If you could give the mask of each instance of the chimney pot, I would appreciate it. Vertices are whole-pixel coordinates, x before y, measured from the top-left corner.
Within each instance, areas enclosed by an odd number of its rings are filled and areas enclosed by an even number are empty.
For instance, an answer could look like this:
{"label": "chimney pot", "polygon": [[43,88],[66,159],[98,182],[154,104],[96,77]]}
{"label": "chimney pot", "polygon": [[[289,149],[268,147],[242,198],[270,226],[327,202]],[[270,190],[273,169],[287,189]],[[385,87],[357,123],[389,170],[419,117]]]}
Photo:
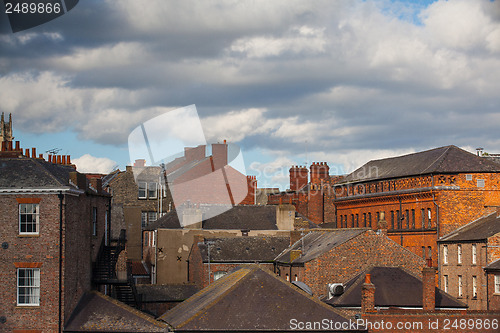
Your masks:
{"label": "chimney pot", "polygon": [[61,159],[61,155],[57,155],[57,164],[61,164],[62,163]]}
{"label": "chimney pot", "polygon": [[70,155],[67,155],[67,164],[71,164],[71,160]]}
{"label": "chimney pot", "polygon": [[66,165],[66,157],[64,154],[62,157],[62,164]]}
{"label": "chimney pot", "polygon": [[25,156],[29,158],[30,157],[30,153],[29,149],[25,149]]}
{"label": "chimney pot", "polygon": [[36,155],[36,148],[33,147],[32,150],[32,156],[35,157],[36,157],[37,153]]}
{"label": "chimney pot", "polygon": [[15,149],[16,151],[20,151],[21,150],[20,145],[20,141],[15,141]]}

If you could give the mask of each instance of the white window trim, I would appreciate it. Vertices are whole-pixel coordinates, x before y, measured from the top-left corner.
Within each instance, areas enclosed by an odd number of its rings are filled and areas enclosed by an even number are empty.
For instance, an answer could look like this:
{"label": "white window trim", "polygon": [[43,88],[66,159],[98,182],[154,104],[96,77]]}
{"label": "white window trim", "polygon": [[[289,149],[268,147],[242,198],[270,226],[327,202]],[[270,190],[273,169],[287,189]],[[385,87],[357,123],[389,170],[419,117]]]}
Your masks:
{"label": "white window trim", "polygon": [[[149,182],[147,186],[148,187],[147,194],[148,198],[152,199],[156,199],[158,196],[158,183],[154,182]],[[154,187],[154,192],[152,191],[152,187]],[[151,196],[151,191],[154,194],[152,195]]]}
{"label": "white window trim", "polygon": [[443,264],[448,264],[448,247],[449,246],[445,245],[443,247]]}
{"label": "white window trim", "polygon": [[473,298],[477,298],[477,276],[472,276],[472,296]]}
{"label": "white window trim", "polygon": [[[18,226],[19,230],[18,230],[20,235],[39,235],[39,204],[33,203],[29,203],[27,204],[19,204],[18,207],[18,213],[19,211],[18,218]],[[22,215],[21,207],[25,205],[34,205],[36,208],[36,213],[30,213],[26,215],[33,215],[35,216],[35,220],[36,232],[25,232],[21,231],[21,213]]]}
{"label": "white window trim", "polygon": [[[40,268],[18,268],[17,271],[17,301],[16,299],[17,306],[40,306]],[[33,271],[34,275],[33,276],[33,280],[34,284],[30,286],[19,286],[19,276],[21,270],[28,271]],[[20,288],[31,288],[34,293],[30,296],[30,300],[32,298],[36,301],[32,302],[26,303],[20,303]]]}
{"label": "white window trim", "polygon": [[472,264],[477,264],[477,246],[476,244],[472,244]]}
{"label": "white window trim", "polygon": [[448,275],[444,275],[443,278],[443,290],[446,292],[448,292],[448,283],[449,283],[448,279]]}
{"label": "white window trim", "polygon": [[495,294],[500,294],[500,275],[495,275],[494,278],[494,286]]}
{"label": "white window trim", "polygon": [[463,245],[459,244],[457,246],[457,262],[458,264],[462,264],[462,246]]}
{"label": "white window trim", "polygon": [[458,277],[458,297],[463,297],[463,278],[460,274]]}
{"label": "white window trim", "polygon": [[[147,199],[148,191],[148,189],[147,182],[138,182],[138,199]],[[144,196],[142,196],[140,195],[141,191],[141,184],[144,184]]]}

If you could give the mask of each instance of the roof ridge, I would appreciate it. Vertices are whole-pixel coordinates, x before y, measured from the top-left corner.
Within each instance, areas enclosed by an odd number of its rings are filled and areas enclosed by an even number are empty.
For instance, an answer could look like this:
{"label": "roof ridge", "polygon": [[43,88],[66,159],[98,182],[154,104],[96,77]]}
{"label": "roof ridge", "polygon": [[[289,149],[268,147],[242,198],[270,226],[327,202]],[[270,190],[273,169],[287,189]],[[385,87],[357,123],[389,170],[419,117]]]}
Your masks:
{"label": "roof ridge", "polygon": [[[194,295],[190,297],[182,303],[190,304],[195,301],[192,297],[199,294],[200,295],[205,294],[214,289],[218,284],[222,284],[225,280],[233,274],[235,274],[240,271],[247,271],[241,277],[237,277],[236,281],[228,288],[227,288],[219,294],[205,306],[203,306],[197,310],[196,314],[190,317],[186,320],[175,326],[177,328],[184,326],[191,321],[200,316],[203,311],[206,311],[212,307],[216,304],[216,300],[220,299],[222,296],[226,295],[240,284],[241,281],[248,277],[249,273],[255,268],[248,268],[244,267],[246,268],[241,268],[226,276],[218,280],[212,284],[202,289]],[[162,315],[160,318],[164,316]]]}
{"label": "roof ridge", "polygon": [[465,228],[469,226],[470,226],[482,219],[489,217],[492,215],[497,214],[496,212],[490,212],[492,213],[487,213],[464,225],[445,235],[439,239],[438,238],[438,242],[441,241],[445,241],[446,239],[458,234],[460,232],[467,229]]}

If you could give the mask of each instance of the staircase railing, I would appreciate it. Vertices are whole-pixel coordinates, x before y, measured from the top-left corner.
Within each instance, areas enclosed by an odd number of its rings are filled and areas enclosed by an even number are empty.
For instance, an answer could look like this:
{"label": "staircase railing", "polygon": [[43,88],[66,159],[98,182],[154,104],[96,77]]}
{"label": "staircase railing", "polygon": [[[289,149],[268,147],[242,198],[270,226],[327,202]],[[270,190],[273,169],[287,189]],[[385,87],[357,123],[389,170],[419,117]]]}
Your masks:
{"label": "staircase railing", "polygon": [[132,265],[131,261],[127,261],[127,281],[129,286],[131,287],[134,299],[135,304],[137,309],[141,309],[142,304],[142,295],[139,295],[136,290],[135,281],[133,277],[132,270]]}

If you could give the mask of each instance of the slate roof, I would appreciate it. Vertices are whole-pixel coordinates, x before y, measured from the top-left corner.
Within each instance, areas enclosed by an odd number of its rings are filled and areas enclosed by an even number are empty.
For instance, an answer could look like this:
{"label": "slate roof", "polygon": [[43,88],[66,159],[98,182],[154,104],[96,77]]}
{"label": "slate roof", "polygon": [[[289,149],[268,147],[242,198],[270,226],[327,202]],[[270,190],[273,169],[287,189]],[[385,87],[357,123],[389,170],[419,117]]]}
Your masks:
{"label": "slate roof", "polygon": [[428,174],[453,173],[499,172],[500,172],[500,164],[461,149],[452,145],[415,153],[396,157],[370,161],[341,180],[336,184],[373,180],[378,179],[388,179]]}
{"label": "slate roof", "polygon": [[136,289],[138,293],[142,295],[142,302],[174,302],[183,301],[190,297],[199,291],[199,289],[196,285],[192,284],[170,284],[168,285],[136,285]]}
{"label": "slate roof", "polygon": [[326,318],[335,322],[345,322],[349,320],[332,308],[271,273],[253,265],[249,267],[240,268],[218,280],[164,314],[158,318],[173,326],[176,332],[211,330],[220,332],[225,331],[246,330],[253,332],[274,330],[279,331],[290,331],[290,320],[295,319],[299,321],[320,321]]}
{"label": "slate roof", "polygon": [[496,213],[492,213],[492,214],[482,217],[450,233],[442,237],[442,238],[437,241],[441,243],[451,242],[472,241],[484,241],[488,238],[500,232],[500,217],[497,217]]}
{"label": "slate roof", "polygon": [[275,260],[276,262],[283,263],[290,263],[290,255],[291,250],[302,250],[302,255],[293,261],[291,263],[306,263],[331,250],[335,247],[342,244],[363,233],[368,231],[368,229],[354,228],[347,228],[331,231],[315,231],[307,234],[279,255]]}
{"label": "slate roof", "polygon": [[494,261],[487,266],[485,268],[486,271],[500,271],[500,259],[496,259],[498,260]]}
{"label": "slate roof", "polygon": [[[278,230],[276,223],[276,206],[252,206],[243,205],[239,206],[235,206],[221,214],[205,220],[202,222],[203,229],[231,229],[240,230],[244,229],[255,230]],[[177,229],[182,228],[179,222],[176,211],[171,211],[154,222],[149,225],[145,230],[154,230],[162,228],[173,229]]]}
{"label": "slate roof", "polygon": [[253,237],[249,236],[248,237],[214,238],[205,240],[213,244],[209,245],[205,242],[198,243],[203,262],[208,262],[208,246],[210,246],[210,262],[223,262],[242,263],[265,262],[273,262],[274,258],[289,246],[290,242],[290,237],[259,236]]}
{"label": "slate roof", "polygon": [[0,188],[6,189],[11,188],[22,189],[20,188],[33,189],[48,189],[71,188],[76,189],[76,187],[69,184],[69,173],[75,171],[74,167],[50,163],[39,159],[25,158],[2,158],[0,161]]}
{"label": "slate roof", "polygon": [[84,294],[75,308],[65,327],[64,332],[165,332],[168,326],[163,322],[155,320],[154,318],[123,303],[102,294],[96,291],[92,291]]}
{"label": "slate roof", "polygon": [[[366,274],[371,274],[371,281],[375,286],[375,306],[386,307],[409,307],[422,308],[423,288],[423,284],[421,279],[416,277],[399,267],[373,267],[361,273],[345,284],[345,293],[339,296],[335,296],[329,300],[325,300],[326,303],[336,307],[361,307],[361,292],[364,282]],[[467,308],[466,304],[458,300],[436,287],[435,294],[436,308]]]}

